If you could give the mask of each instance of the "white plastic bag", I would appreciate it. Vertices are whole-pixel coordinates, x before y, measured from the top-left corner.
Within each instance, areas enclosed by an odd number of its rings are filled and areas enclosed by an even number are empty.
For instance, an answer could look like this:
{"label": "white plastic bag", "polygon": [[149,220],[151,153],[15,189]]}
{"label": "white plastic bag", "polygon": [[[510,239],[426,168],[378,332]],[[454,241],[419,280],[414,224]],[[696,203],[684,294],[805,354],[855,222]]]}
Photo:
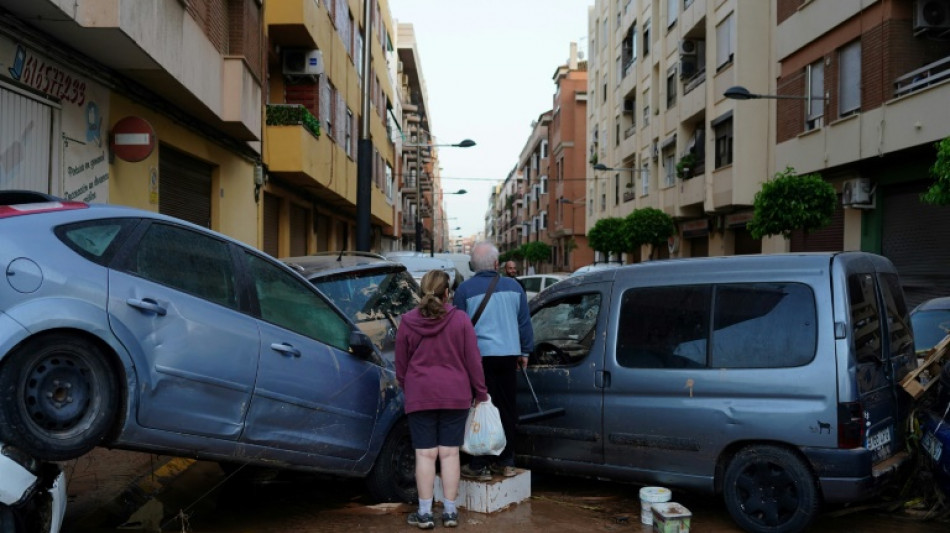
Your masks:
{"label": "white plastic bag", "polygon": [[467,420],[462,451],[470,455],[500,455],[506,445],[506,439],[499,412],[490,400],[479,403],[471,408]]}

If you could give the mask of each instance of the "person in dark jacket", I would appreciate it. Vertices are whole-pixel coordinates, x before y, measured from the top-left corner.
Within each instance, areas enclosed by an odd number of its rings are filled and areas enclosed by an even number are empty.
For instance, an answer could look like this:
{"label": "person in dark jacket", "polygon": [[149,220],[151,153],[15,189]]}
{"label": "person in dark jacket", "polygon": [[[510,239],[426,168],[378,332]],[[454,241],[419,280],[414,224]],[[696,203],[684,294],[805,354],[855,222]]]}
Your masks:
{"label": "person in dark jacket", "polygon": [[479,350],[481,354],[487,388],[493,404],[498,408],[507,443],[505,448],[497,458],[486,456],[473,456],[468,464],[462,468],[461,475],[467,478],[483,481],[492,480],[492,472],[509,478],[518,474],[515,468],[516,431],[518,416],[516,403],[517,383],[517,370],[527,365],[528,357],[534,347],[533,333],[525,291],[516,279],[498,276],[498,250],[490,241],[481,241],[472,248],[471,263],[477,274],[461,284],[454,296],[454,304],[472,317],[476,314],[493,280],[499,278],[475,327]]}
{"label": "person in dark jacket", "polygon": [[408,523],[423,529],[434,528],[432,509],[437,458],[440,462],[443,493],[443,526],[455,528],[458,524],[457,500],[460,478],[460,460],[459,449],[464,440],[465,422],[474,397],[475,402],[489,401],[474,328],[467,314],[449,303],[449,274],[438,269],[425,274],[421,282],[421,300],[417,308],[403,315],[396,337],[395,362],[397,379],[404,392],[412,442],[415,450],[415,474],[419,500],[419,510],[409,515]]}

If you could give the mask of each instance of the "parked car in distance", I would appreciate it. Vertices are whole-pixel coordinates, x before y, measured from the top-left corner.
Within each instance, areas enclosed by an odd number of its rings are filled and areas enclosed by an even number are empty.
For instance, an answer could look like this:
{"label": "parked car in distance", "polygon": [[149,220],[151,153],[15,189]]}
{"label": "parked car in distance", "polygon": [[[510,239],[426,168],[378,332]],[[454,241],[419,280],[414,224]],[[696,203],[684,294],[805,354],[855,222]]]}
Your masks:
{"label": "parked car in distance", "polygon": [[377,499],[408,502],[414,498],[414,458],[393,365],[380,356],[370,340],[325,296],[291,267],[253,248],[214,231],[154,212],[110,205],[53,201],[0,206],[0,264],[4,265],[5,282],[0,284],[0,440],[39,460],[62,461],[79,457],[98,445],[225,462],[244,463],[365,479]]}
{"label": "parked car in distance", "polygon": [[530,300],[543,290],[569,277],[569,274],[563,273],[552,273],[548,274],[539,274],[518,276],[517,279],[521,281],[526,293],[527,299]]}
{"label": "parked car in distance", "polygon": [[448,273],[450,277],[450,286],[453,291],[461,284],[462,280],[453,262],[449,259],[431,256],[420,252],[389,252],[384,254],[386,258],[404,264],[417,283],[420,283],[422,278],[428,271],[435,270],[442,270]]}
{"label": "parked car in distance", "polygon": [[67,503],[66,480],[62,467],[55,463],[37,461],[14,447],[0,442],[0,532],[20,533],[21,532],[58,533],[62,525]]}
{"label": "parked car in distance", "polygon": [[444,253],[435,253],[434,257],[451,260],[455,267],[455,268],[459,275],[459,282],[464,281],[472,277],[475,273],[472,269],[470,261],[470,254],[456,253],[442,252]]}
{"label": "parked car in distance", "polygon": [[577,276],[593,272],[624,266],[620,263],[614,262],[605,262],[603,263],[593,263],[593,264],[580,267],[570,274],[570,276]]}
{"label": "parked car in distance", "polygon": [[394,362],[395,336],[402,315],[416,307],[419,301],[419,291],[418,284],[402,263],[391,261],[380,255],[366,252],[338,252],[319,252],[308,256],[282,258],[282,261],[298,271],[325,295],[370,338],[385,358]]}
{"label": "parked car in distance", "polygon": [[527,370],[533,390],[520,377],[517,402],[520,414],[563,409],[563,414],[519,425],[517,460],[529,469],[675,487],[720,495],[735,522],[750,532],[805,530],[825,503],[847,503],[872,497],[910,465],[905,439],[912,402],[899,383],[916,365],[910,321],[896,267],[884,257],[862,252],[756,255],[652,261],[571,277],[547,289],[530,303],[535,345]]}
{"label": "parked car in distance", "polygon": [[936,345],[950,333],[950,297],[937,297],[921,303],[911,311],[910,315],[914,336],[915,348],[918,354],[924,354]]}

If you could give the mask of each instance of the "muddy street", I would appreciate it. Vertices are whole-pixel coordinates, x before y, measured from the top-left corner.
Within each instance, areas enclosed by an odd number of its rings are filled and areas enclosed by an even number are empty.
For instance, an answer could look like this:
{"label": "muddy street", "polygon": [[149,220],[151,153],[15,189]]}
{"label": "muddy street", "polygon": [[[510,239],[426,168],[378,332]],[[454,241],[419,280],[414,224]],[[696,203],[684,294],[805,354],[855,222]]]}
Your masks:
{"label": "muddy street", "polygon": [[[67,516],[65,532],[165,531],[231,533],[272,532],[365,531],[369,532],[416,531],[415,527],[406,524],[406,515],[415,508],[400,504],[374,504],[367,498],[361,481],[320,478],[291,473],[259,477],[256,481],[228,479],[216,463],[198,462],[180,472],[155,497],[139,501],[132,516],[121,516],[116,502],[91,502],[76,494],[77,504]],[[527,533],[531,532],[612,531],[649,532],[652,527],[640,524],[638,486],[532,473],[532,498],[499,512],[486,514],[462,511],[459,530]],[[810,531],[822,533],[856,532],[861,533],[914,533],[947,532],[950,526],[946,513],[939,519],[924,519],[925,511],[921,509],[894,510],[882,501],[875,501],[856,509],[827,509]],[[674,490],[672,498],[692,511],[691,531],[699,533],[739,532],[719,500]],[[106,507],[113,509],[114,513],[104,512]],[[136,499],[128,495],[119,499]]]}

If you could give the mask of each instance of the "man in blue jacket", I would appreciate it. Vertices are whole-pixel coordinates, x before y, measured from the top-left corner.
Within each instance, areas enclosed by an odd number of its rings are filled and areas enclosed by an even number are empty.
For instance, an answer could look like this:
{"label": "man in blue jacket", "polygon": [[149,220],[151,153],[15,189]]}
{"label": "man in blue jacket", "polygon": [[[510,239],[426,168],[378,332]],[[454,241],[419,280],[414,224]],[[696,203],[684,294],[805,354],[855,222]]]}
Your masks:
{"label": "man in blue jacket", "polygon": [[480,306],[493,279],[499,278],[475,326],[477,341],[482,360],[486,385],[493,404],[498,408],[508,444],[497,458],[489,456],[474,456],[468,465],[462,467],[461,473],[463,477],[485,481],[490,480],[492,472],[508,477],[515,476],[514,459],[516,428],[518,417],[516,403],[517,371],[528,364],[528,355],[533,349],[533,334],[526,296],[522,287],[515,279],[500,276],[498,272],[498,250],[491,242],[481,241],[474,246],[471,255],[471,263],[476,274],[458,287],[454,297],[454,305],[473,318]]}

